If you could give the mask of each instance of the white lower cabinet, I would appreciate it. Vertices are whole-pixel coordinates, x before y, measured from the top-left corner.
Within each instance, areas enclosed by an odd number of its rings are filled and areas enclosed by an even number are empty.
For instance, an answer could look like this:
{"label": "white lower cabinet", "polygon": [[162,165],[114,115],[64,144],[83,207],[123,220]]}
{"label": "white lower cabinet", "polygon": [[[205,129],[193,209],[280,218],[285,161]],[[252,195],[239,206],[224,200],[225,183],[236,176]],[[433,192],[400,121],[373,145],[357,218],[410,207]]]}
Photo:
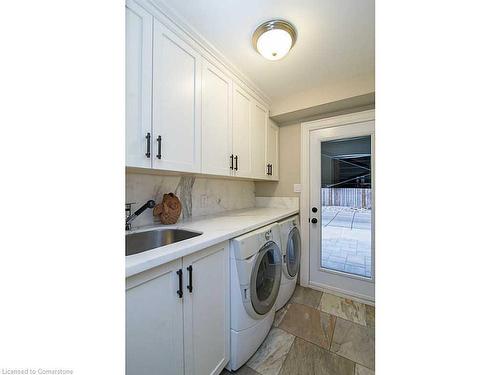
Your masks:
{"label": "white lower cabinet", "polygon": [[[229,360],[230,328],[229,281],[229,263],[228,242],[220,244],[182,259],[185,268],[192,267],[192,292],[187,291],[184,300],[184,324],[185,374],[197,375],[210,374],[219,374]],[[189,269],[186,282],[189,283]]]}
{"label": "white lower cabinet", "polygon": [[126,303],[126,375],[161,374],[183,374],[184,370],[183,326],[183,300],[177,295],[178,285],[178,276],[176,272],[183,266],[180,259],[126,279],[127,280]]}
{"label": "white lower cabinet", "polygon": [[184,374],[197,375],[216,374],[220,373],[229,360],[230,311],[229,306],[229,246],[227,241],[169,263],[127,278],[126,307],[126,375],[175,375]]}

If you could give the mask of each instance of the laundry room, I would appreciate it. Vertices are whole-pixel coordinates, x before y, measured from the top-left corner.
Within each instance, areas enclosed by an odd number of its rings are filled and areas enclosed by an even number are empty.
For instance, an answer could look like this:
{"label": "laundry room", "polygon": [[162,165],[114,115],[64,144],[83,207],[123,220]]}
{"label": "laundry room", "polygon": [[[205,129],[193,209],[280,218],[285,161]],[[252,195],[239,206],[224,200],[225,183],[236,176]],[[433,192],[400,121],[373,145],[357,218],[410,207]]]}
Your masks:
{"label": "laundry room", "polygon": [[3,51],[0,91],[7,89],[0,109],[3,213],[0,271],[0,374],[211,375],[282,375],[469,374],[494,373],[495,343],[485,343],[494,328],[491,319],[474,319],[474,329],[458,330],[483,310],[460,307],[465,296],[488,307],[495,301],[498,269],[495,257],[498,204],[495,187],[496,136],[488,134],[494,123],[500,61],[494,53],[499,33],[498,10],[487,10],[485,5],[451,2],[389,2],[382,0],[196,0],[40,1],[6,2],[0,23]]}

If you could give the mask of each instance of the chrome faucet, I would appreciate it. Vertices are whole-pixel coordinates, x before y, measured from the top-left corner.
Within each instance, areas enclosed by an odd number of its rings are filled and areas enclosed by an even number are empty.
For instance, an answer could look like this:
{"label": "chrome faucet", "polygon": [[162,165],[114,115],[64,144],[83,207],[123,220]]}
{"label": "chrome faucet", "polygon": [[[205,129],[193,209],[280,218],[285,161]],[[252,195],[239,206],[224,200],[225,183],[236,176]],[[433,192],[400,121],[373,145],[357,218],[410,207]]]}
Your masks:
{"label": "chrome faucet", "polygon": [[148,200],[147,202],[132,214],[131,213],[131,206],[136,203],[126,203],[125,205],[126,219],[125,230],[130,230],[132,221],[133,221],[144,211],[148,208],[152,208],[156,205],[154,200]]}

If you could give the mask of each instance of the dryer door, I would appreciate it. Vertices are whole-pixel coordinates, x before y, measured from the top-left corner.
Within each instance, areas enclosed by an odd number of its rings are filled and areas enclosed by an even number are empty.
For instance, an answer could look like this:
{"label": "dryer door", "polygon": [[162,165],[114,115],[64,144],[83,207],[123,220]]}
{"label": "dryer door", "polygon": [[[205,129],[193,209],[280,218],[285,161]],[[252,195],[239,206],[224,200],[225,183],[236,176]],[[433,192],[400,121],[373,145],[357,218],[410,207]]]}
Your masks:
{"label": "dryer door", "polygon": [[252,271],[250,292],[251,302],[254,309],[258,314],[263,315],[270,311],[274,305],[278,295],[281,278],[281,267],[282,267],[280,250],[275,242],[270,241],[261,248],[255,261]]}
{"label": "dryer door", "polygon": [[292,278],[296,276],[298,272],[299,268],[301,251],[301,244],[300,235],[299,231],[297,227],[293,227],[289,233],[288,240],[286,246],[286,254],[285,258],[288,275]]}

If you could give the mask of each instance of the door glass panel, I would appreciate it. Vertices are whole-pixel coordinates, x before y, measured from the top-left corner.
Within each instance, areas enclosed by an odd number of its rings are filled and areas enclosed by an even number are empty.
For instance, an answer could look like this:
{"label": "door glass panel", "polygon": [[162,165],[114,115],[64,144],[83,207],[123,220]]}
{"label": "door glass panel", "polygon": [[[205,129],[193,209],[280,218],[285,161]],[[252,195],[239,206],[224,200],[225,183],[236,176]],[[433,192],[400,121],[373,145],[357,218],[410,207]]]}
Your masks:
{"label": "door glass panel", "polygon": [[300,252],[300,237],[299,232],[297,228],[293,228],[290,233],[287,245],[286,261],[288,273],[292,278],[297,274],[299,266]]}
{"label": "door glass panel", "polygon": [[370,278],[372,274],[372,225],[371,152],[371,136],[344,139],[321,142],[321,240],[321,267],[332,270]]}

